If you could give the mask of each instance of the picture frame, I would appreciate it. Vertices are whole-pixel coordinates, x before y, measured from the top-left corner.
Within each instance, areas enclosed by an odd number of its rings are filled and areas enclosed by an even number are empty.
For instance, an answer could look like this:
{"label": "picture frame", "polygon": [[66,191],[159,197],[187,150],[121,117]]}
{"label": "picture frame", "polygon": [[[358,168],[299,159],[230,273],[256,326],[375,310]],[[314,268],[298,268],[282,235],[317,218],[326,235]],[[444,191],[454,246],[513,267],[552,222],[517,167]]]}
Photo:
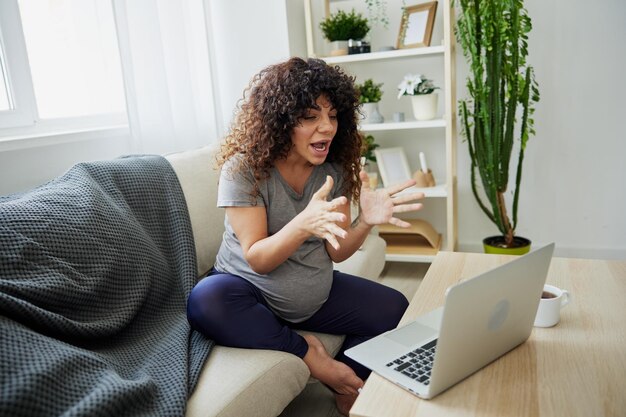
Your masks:
{"label": "picture frame", "polygon": [[398,49],[422,47],[426,47],[430,46],[438,1],[432,1],[426,3],[405,7],[402,15],[396,47]]}
{"label": "picture frame", "polygon": [[324,38],[322,32],[319,28],[320,21],[327,18],[331,15],[333,7],[330,5],[333,3],[339,3],[347,0],[304,0],[305,35],[307,50],[307,56],[312,58],[328,56],[330,52],[328,48],[329,44]]}
{"label": "picture frame", "polygon": [[404,148],[400,147],[393,147],[389,148],[375,149],[374,151],[381,179],[384,187],[387,187],[401,183],[412,178],[410,169]]}

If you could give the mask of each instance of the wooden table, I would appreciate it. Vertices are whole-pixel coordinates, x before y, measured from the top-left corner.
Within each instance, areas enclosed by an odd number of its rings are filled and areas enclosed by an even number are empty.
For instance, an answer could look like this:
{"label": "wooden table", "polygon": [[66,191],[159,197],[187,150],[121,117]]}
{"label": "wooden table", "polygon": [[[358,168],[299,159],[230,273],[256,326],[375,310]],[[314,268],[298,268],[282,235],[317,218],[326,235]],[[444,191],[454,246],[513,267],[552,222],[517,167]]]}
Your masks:
{"label": "wooden table", "polygon": [[[379,416],[402,417],[417,416],[626,416],[626,262],[576,259],[554,258],[551,263],[547,283],[569,290],[573,301],[561,311],[561,322],[553,328],[534,328],[529,340],[514,350],[431,400],[422,400],[375,374],[370,376],[350,413],[352,417]],[[439,252],[414,297],[400,324],[410,321],[419,315],[443,304],[445,288],[512,259],[508,256]]]}

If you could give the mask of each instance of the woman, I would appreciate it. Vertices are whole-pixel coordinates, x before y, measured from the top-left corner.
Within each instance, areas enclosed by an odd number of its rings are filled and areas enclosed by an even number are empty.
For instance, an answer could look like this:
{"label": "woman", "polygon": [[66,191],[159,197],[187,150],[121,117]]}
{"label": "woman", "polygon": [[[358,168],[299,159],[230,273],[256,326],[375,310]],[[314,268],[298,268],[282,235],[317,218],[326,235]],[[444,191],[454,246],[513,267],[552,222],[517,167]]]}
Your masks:
{"label": "woman", "polygon": [[[232,128],[222,147],[219,159],[222,169],[218,194],[218,205],[226,210],[225,232],[214,269],[193,290],[188,301],[188,316],[192,327],[222,345],[247,348],[274,349],[292,353],[302,358],[314,376],[334,391],[339,411],[346,415],[370,371],[343,355],[345,350],[396,326],[408,304],[406,298],[395,290],[371,281],[332,270],[333,263],[345,260],[359,248],[374,225],[388,223],[406,227],[407,223],[392,216],[396,213],[420,209],[422,204],[408,202],[424,196],[420,194],[391,197],[413,184],[413,180],[389,189],[370,190],[366,172],[360,172],[359,158],[362,144],[357,128],[358,97],[351,77],[319,60],[292,58],[286,62],[269,66],[252,79]],[[339,354],[333,359],[314,335],[299,335],[294,329],[347,335]],[[360,217],[353,222],[350,215],[350,200],[360,201]]]}

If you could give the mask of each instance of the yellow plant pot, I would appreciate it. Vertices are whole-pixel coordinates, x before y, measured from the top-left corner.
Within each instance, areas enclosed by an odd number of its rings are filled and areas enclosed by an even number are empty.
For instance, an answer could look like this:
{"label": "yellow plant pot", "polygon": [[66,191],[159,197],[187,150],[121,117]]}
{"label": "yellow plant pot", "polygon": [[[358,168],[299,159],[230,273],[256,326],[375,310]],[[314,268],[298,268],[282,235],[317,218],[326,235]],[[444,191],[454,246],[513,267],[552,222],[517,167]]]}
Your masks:
{"label": "yellow plant pot", "polygon": [[525,238],[516,236],[514,238],[514,247],[508,247],[504,246],[504,237],[500,235],[485,238],[483,241],[484,252],[488,254],[520,255],[528,253],[531,248],[531,241]]}

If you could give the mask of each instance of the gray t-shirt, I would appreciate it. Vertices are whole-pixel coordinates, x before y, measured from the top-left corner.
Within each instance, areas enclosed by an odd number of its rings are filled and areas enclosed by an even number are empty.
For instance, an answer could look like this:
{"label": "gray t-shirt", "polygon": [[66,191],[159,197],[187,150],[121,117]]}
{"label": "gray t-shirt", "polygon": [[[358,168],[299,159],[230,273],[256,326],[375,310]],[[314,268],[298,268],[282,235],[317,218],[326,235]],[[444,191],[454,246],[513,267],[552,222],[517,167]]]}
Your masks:
{"label": "gray t-shirt", "polygon": [[[239,276],[247,280],[259,288],[272,310],[281,318],[296,323],[310,318],[328,298],[332,282],[333,264],[326,250],[323,238],[310,237],[283,263],[266,275],[260,275],[253,271],[244,258],[241,246],[226,215],[224,236],[215,264],[217,270]],[[260,194],[255,201],[250,194],[253,189],[253,177],[251,171],[245,170],[233,174],[229,169],[234,162],[230,160],[223,166],[218,189],[218,207],[239,207],[262,206],[266,207],[268,235],[275,234],[298,214],[305,209],[314,194],[324,183],[328,174],[334,179],[334,185],[328,200],[340,196],[343,183],[340,166],[332,163],[325,163],[315,167],[306,183],[302,196],[294,191],[282,177],[275,167],[270,172],[270,177],[259,184]]]}

